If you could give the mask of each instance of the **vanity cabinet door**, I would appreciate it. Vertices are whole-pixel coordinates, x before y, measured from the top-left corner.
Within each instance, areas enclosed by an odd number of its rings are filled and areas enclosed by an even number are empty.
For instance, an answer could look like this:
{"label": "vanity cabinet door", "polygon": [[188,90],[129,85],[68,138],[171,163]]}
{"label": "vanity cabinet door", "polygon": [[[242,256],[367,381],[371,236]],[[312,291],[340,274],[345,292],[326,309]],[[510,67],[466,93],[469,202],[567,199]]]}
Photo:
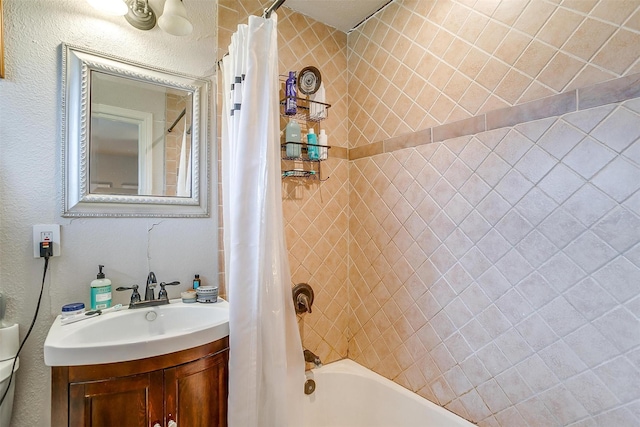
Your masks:
{"label": "vanity cabinet door", "polygon": [[167,369],[164,371],[165,385],[166,421],[175,420],[178,426],[219,427],[227,427],[227,393],[228,371],[228,350],[188,363]]}
{"label": "vanity cabinet door", "polygon": [[116,426],[139,427],[151,427],[158,421],[162,422],[163,414],[163,397],[161,392],[163,385],[163,379],[162,370],[149,373],[90,382],[70,383],[69,388],[69,426],[86,427],[112,427]]}
{"label": "vanity cabinet door", "polygon": [[51,426],[56,427],[155,427],[156,423],[163,427],[169,427],[170,420],[177,421],[179,427],[226,427],[228,370],[228,337],[194,348],[149,358],[108,364],[73,366],[52,366],[52,381]]}

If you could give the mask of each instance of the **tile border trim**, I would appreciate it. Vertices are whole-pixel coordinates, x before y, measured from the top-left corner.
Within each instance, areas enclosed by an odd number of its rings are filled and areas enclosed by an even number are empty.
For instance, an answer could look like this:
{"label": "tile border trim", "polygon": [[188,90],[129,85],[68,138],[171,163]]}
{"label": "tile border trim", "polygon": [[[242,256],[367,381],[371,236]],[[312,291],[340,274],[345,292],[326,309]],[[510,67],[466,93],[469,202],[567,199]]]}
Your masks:
{"label": "tile border trim", "polygon": [[347,150],[348,154],[348,160],[355,160],[380,154],[463,136],[473,135],[479,133],[500,128],[513,126],[527,122],[552,117],[558,117],[565,114],[640,97],[640,72],[631,75],[607,81],[579,89],[561,93],[522,104],[490,111],[473,117],[394,137],[353,148]]}
{"label": "tile border trim", "polygon": [[329,157],[332,158],[344,159],[348,159],[348,149],[344,147],[335,146],[331,146],[331,148],[329,151]]}

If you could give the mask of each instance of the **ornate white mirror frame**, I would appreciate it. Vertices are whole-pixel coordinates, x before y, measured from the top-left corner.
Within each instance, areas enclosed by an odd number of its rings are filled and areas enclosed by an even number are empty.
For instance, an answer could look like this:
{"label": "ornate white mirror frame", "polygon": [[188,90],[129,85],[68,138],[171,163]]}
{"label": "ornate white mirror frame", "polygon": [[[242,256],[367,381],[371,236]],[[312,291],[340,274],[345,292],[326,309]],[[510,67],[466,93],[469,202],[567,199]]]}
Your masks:
{"label": "ornate white mirror frame", "polygon": [[[210,183],[210,156],[208,115],[209,111],[209,81],[199,78],[144,65],[113,56],[62,43],[62,122],[63,217],[210,217],[209,187]],[[187,92],[192,100],[192,111],[187,113],[191,120],[191,139],[190,160],[191,184],[190,195],[181,197],[171,196],[110,194],[91,193],[89,172],[91,152],[91,75],[93,71],[124,78],[133,82],[141,82],[158,86],[162,89],[175,89]]]}

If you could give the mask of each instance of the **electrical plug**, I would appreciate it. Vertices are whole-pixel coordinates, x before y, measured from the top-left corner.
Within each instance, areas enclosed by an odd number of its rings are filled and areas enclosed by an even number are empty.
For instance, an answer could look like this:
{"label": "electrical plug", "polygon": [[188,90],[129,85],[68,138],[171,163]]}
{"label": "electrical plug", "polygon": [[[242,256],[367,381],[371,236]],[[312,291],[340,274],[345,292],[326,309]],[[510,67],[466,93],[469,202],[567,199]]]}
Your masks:
{"label": "electrical plug", "polygon": [[43,257],[48,258],[53,256],[53,244],[50,240],[46,239],[44,241],[40,242],[40,257]]}

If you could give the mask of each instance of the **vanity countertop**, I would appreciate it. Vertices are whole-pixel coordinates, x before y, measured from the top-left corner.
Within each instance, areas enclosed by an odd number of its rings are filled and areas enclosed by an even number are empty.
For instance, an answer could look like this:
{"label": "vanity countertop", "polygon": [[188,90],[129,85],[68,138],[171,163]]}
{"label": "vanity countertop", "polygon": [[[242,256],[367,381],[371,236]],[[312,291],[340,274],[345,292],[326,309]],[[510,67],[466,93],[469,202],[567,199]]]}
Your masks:
{"label": "vanity countertop", "polygon": [[229,335],[229,303],[219,298],[217,303],[184,303],[179,299],[171,300],[170,304],[148,308],[126,309],[108,313],[78,322],[65,325],[61,324],[61,316],[57,317],[53,323],[44,344],[44,363],[49,366],[72,366],[120,362],[146,358],[188,349],[221,339]]}

